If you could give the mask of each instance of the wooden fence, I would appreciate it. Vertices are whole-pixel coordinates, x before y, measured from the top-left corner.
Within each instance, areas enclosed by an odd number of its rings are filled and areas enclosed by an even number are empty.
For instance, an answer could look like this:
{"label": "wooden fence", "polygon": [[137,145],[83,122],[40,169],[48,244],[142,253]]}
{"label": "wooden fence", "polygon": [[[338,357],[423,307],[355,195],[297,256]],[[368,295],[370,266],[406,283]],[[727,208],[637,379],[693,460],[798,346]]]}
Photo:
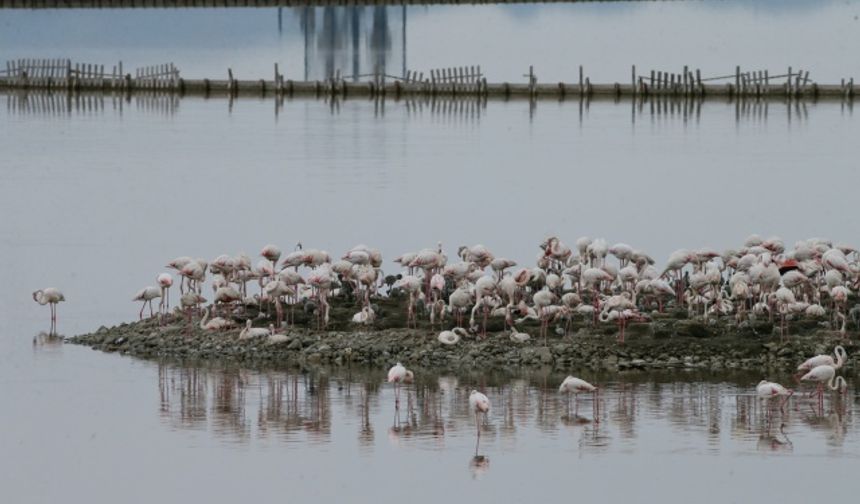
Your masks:
{"label": "wooden fence", "polygon": [[[131,76],[123,73],[123,65],[121,61],[107,73],[104,64],[74,63],[69,59],[18,59],[6,61],[5,70],[0,69],[0,77],[3,77],[7,86],[19,88],[58,89],[63,88],[71,90],[92,89],[104,90],[105,88],[122,89],[130,87]],[[135,72],[134,87],[150,89],[176,89],[179,83],[179,71],[173,63],[138,68]]]}

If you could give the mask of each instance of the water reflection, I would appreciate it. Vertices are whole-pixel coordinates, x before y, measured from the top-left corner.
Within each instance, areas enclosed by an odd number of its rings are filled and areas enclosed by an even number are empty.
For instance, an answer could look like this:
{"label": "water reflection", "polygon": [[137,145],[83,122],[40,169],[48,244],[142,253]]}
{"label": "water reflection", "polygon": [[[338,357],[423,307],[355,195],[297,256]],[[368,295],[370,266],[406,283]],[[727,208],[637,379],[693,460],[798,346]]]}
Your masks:
{"label": "water reflection", "polygon": [[[399,411],[395,406],[392,388],[383,385],[381,373],[348,370],[306,372],[226,370],[159,365],[160,416],[171,429],[208,431],[212,436],[230,443],[249,444],[253,439],[292,443],[331,443],[336,438],[353,437],[364,454],[381,449],[380,441],[394,448],[444,450],[476,440],[474,415],[467,403],[472,386],[482,387],[493,404],[489,417],[481,423],[480,451],[468,464],[475,478],[488,470],[490,453],[517,451],[524,441],[574,439],[574,446],[562,441],[559,449],[588,453],[637,451],[659,443],[659,449],[671,452],[742,452],[753,451],[790,453],[797,450],[794,439],[822,438],[827,447],[840,448],[857,433],[853,396],[830,395],[823,410],[817,410],[809,399],[798,393],[783,411],[764,406],[750,391],[755,380],[710,382],[694,381],[641,381],[637,378],[607,383],[599,397],[600,409],[593,410],[591,398],[583,400],[580,414],[569,412],[567,398],[559,395],[553,384],[561,378],[551,374],[524,377],[494,376],[482,381],[449,376],[425,377],[404,388]],[[385,434],[381,441],[377,435],[381,429]]]}
{"label": "water reflection", "polygon": [[[344,79],[355,82],[374,74],[385,74],[401,77],[406,75],[406,5],[393,7],[380,6],[304,7],[295,9],[303,40],[304,80],[323,80],[339,75]],[[279,8],[279,31],[282,30],[283,9]]]}
{"label": "water reflection", "polygon": [[120,118],[126,108],[133,106],[136,111],[157,116],[170,116],[177,113],[181,99],[176,93],[137,93],[130,95],[115,93],[76,93],[37,91],[17,91],[6,94],[6,110],[9,115],[27,115],[48,117],[81,116],[100,116],[109,111]]}
{"label": "water reflection", "polygon": [[33,344],[34,350],[50,350],[52,351],[61,349],[64,341],[64,336],[51,332],[42,331],[33,337]]}
{"label": "water reflection", "polygon": [[[591,107],[596,104],[631,107],[630,122],[634,125],[645,120],[652,127],[670,123],[699,124],[707,104],[730,107],[738,124],[765,124],[773,114],[789,123],[807,121],[815,102],[793,100],[756,98],[740,99],[713,98],[706,100],[700,97],[642,96],[637,98],[612,99],[588,97],[558,100],[552,104],[544,100],[511,100],[528,108],[530,122],[541,107],[568,106],[577,108],[579,125],[601,117],[592,115]],[[129,107],[149,115],[169,117],[180,113],[181,101],[203,99],[198,97],[180,97],[177,93],[153,92],[129,94],[117,93],[59,93],[33,90],[5,93],[6,109],[10,115],[31,115],[35,116],[104,115],[109,111],[120,118]],[[454,97],[414,95],[388,99],[381,97],[370,99],[372,116],[378,118],[385,117],[387,111],[401,113],[408,119],[446,125],[462,124],[467,125],[478,124],[487,113],[488,102],[498,104],[509,101],[484,97],[462,96]],[[362,98],[345,99],[339,96],[324,95],[319,99],[333,116],[341,115],[349,102],[366,101]],[[290,97],[281,95],[273,98],[274,117],[278,119],[288,103],[317,100],[312,97]],[[243,101],[258,101],[264,98],[235,98],[231,96],[224,100],[211,99],[212,106],[225,105],[229,114],[241,107]],[[853,116],[853,100],[847,99],[841,102],[841,114]]]}

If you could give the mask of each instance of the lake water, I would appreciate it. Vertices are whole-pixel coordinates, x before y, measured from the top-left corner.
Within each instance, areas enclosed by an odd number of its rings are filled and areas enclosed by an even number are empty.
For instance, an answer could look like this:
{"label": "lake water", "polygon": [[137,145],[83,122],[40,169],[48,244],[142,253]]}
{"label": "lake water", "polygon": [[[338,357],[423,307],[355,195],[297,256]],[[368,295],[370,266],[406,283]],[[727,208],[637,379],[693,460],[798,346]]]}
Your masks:
{"label": "lake water", "polygon": [[[3,330],[7,340],[0,375],[2,411],[0,478],[4,500],[19,502],[177,502],[191,496],[197,501],[219,502],[287,496],[290,500],[330,502],[348,496],[351,502],[399,501],[434,502],[448,498],[484,502],[533,502],[535,498],[601,500],[608,502],[641,501],[657,497],[666,502],[749,502],[803,502],[821,495],[835,499],[851,497],[850,482],[860,450],[857,396],[852,392],[846,399],[828,399],[823,414],[815,413],[807,399],[798,399],[768,425],[766,413],[750,394],[756,375],[657,375],[585,376],[602,384],[599,422],[595,423],[592,400],[583,397],[574,416],[556,389],[563,375],[539,372],[501,376],[431,376],[419,373],[415,385],[404,388],[399,421],[395,417],[393,390],[383,382],[384,370],[340,369],[299,374],[277,370],[213,369],[160,365],[74,347],[29,346],[26,335]],[[481,434],[481,463],[475,463],[475,424],[466,404],[470,388],[484,388],[494,405]]]}
{"label": "lake water", "polygon": [[[269,241],[289,250],[297,241],[338,254],[360,242],[381,248],[390,272],[394,255],[442,242],[451,257],[460,244],[484,243],[497,254],[531,265],[543,236],[557,234],[570,244],[581,234],[628,242],[662,260],[676,247],[736,247],[750,232],[781,235],[787,243],[815,235],[855,244],[860,228],[855,217],[860,127],[849,102],[726,102],[539,101],[347,101],[200,98],[0,95],[0,376],[0,499],[4,502],[175,502],[181,500],[232,502],[247,498],[374,502],[451,500],[532,502],[539,499],[690,502],[803,502],[817,496],[848,498],[853,464],[860,454],[854,381],[849,396],[816,412],[801,398],[770,428],[750,396],[759,375],[588,375],[603,386],[601,422],[594,423],[589,399],[580,404],[582,419],[571,421],[556,390],[563,375],[534,372],[501,376],[433,376],[424,371],[404,401],[400,427],[394,428],[393,391],[382,383],[385,369],[296,372],[180,367],[102,354],[81,347],[31,344],[34,336],[48,326],[48,312],[29,298],[34,289],[55,284],[69,299],[59,307],[59,331],[68,336],[136,317],[132,293],[152,282],[171,257],[255,253]],[[240,78],[268,77],[273,61],[281,61],[290,75],[318,78],[329,69],[384,62],[387,69],[415,69],[480,64],[490,80],[518,80],[531,63],[542,81],[575,80],[579,63],[595,81],[627,80],[630,66],[674,70],[687,63],[714,75],[735,68],[804,68],[824,83],[858,74],[859,2],[714,2],[710,1],[408,8],[405,38],[402,11],[314,11],[314,29],[295,11],[284,11],[279,32],[275,10],[0,11],[0,58],[59,57],[130,67],[173,60],[187,77],[221,77],[231,65]],[[473,464],[475,431],[465,400],[474,387],[485,389],[494,404],[479,447],[490,465]],[[357,56],[321,43],[357,24]]]}

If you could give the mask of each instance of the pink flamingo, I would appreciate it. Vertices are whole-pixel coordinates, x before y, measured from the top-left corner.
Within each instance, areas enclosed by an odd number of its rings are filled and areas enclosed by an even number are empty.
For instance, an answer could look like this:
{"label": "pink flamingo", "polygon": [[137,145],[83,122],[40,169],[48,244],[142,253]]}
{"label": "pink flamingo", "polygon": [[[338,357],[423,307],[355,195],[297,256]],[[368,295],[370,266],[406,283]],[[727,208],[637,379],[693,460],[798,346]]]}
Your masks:
{"label": "pink flamingo", "polygon": [[133,301],[142,301],[143,303],[139,315],[139,320],[142,320],[143,311],[147,304],[148,303],[150,307],[150,317],[154,316],[152,304],[152,300],[161,297],[161,290],[159,287],[147,286],[136,293],[132,300]]}
{"label": "pink flamingo", "polygon": [[399,362],[389,369],[387,377],[387,381],[394,384],[395,396],[395,404],[396,408],[399,408],[400,400],[400,385],[406,381],[411,373]]}
{"label": "pink flamingo", "polygon": [[469,397],[469,405],[470,409],[475,415],[476,429],[477,433],[476,452],[477,457],[481,431],[480,426],[480,415],[483,414],[485,419],[489,412],[491,405],[488,397],[484,394],[476,390],[472,390]]}
{"label": "pink flamingo", "polygon": [[767,414],[768,422],[770,422],[772,399],[779,397],[783,398],[779,403],[780,410],[784,412],[784,405],[794,393],[793,389],[788,389],[777,383],[765,380],[761,380],[756,387],[756,394],[761,400],[769,406]]}
{"label": "pink flamingo", "polygon": [[169,289],[173,283],[173,277],[168,273],[158,274],[157,281],[161,289],[161,299],[159,305],[159,312],[166,316],[169,309]]}
{"label": "pink flamingo", "polygon": [[574,410],[574,416],[578,410],[577,395],[583,393],[592,393],[593,403],[594,401],[593,410],[595,424],[599,422],[599,401],[598,396],[599,390],[597,386],[593,385],[586,381],[573,376],[567,376],[558,389],[560,393],[564,393],[568,395],[568,413],[570,409],[571,396],[573,396]]}
{"label": "pink flamingo", "polygon": [[274,271],[282,253],[280,248],[272,244],[267,244],[261,251],[261,256],[271,262],[272,267],[272,271]]}
{"label": "pink flamingo", "polygon": [[[800,381],[809,381],[817,383],[817,391],[819,410],[823,409],[823,396],[825,384],[830,389],[843,391],[847,388],[847,384],[842,376],[835,377],[836,367],[827,365],[818,365],[802,377]],[[810,396],[813,394],[810,391]]]}
{"label": "pink flamingo", "polygon": [[41,305],[49,304],[51,312],[51,325],[50,334],[56,334],[57,317],[56,314],[56,305],[60,302],[66,301],[62,292],[57,289],[52,287],[41,289],[33,292],[32,296],[35,301]]}

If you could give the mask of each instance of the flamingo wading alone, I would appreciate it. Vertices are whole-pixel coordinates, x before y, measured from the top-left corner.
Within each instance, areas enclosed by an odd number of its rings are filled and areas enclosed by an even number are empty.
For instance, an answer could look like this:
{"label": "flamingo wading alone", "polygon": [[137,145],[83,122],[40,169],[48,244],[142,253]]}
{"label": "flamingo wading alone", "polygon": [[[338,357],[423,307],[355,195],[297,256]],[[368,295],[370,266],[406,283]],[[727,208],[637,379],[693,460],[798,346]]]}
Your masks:
{"label": "flamingo wading alone", "polygon": [[51,327],[50,334],[56,334],[56,323],[57,319],[56,312],[56,307],[57,303],[65,301],[65,297],[58,289],[51,287],[43,289],[39,289],[32,294],[34,300],[41,305],[49,304],[51,312]]}
{"label": "flamingo wading alone", "polygon": [[475,390],[472,390],[469,397],[469,405],[470,409],[475,415],[476,429],[477,433],[476,450],[476,456],[477,456],[480,439],[480,416],[482,413],[485,417],[489,412],[491,406],[488,397],[484,394]]}
{"label": "flamingo wading alone", "polygon": [[406,381],[409,373],[405,367],[399,362],[389,369],[387,377],[387,381],[394,384],[395,396],[395,404],[396,408],[399,408],[400,398],[400,385]]}
{"label": "flamingo wading alone", "polygon": [[[788,389],[777,383],[765,380],[761,380],[756,387],[756,393],[763,403],[770,405],[773,398],[782,397],[779,403],[780,410],[783,411],[784,406],[794,392],[793,390]],[[771,407],[769,407],[767,411],[768,421],[770,420]]]}
{"label": "flamingo wading alone", "polygon": [[594,406],[593,407],[595,422],[599,422],[599,404],[598,394],[599,388],[579,378],[572,376],[567,376],[560,386],[559,392],[568,394],[568,412],[570,412],[570,408],[571,396],[573,396],[574,408],[574,415],[578,409],[577,396],[581,393],[593,393]]}

